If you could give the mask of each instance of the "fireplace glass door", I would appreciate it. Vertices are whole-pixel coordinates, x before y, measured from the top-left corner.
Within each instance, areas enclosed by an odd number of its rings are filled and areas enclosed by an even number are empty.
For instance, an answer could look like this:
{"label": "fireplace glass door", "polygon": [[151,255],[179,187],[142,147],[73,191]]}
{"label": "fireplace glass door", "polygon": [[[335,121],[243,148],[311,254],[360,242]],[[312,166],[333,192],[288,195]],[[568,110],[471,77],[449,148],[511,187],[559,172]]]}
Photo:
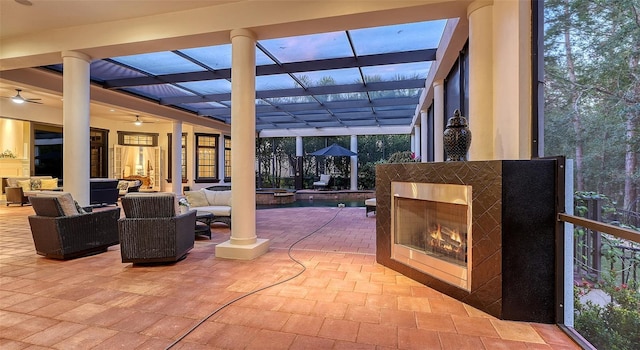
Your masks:
{"label": "fireplace glass door", "polygon": [[391,221],[391,258],[429,275],[466,290],[471,290],[472,232],[472,187],[465,185],[401,182],[392,182]]}
{"label": "fireplace glass door", "polygon": [[406,198],[396,198],[396,243],[431,256],[463,267],[467,267],[467,214],[468,210],[466,205],[439,202]]}

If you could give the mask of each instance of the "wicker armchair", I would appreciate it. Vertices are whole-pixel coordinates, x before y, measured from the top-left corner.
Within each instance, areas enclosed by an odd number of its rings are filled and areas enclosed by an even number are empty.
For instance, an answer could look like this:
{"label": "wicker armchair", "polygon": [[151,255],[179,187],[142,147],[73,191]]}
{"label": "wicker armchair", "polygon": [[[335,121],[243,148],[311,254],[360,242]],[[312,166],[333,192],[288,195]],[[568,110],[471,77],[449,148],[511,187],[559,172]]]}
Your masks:
{"label": "wicker armchair", "polygon": [[121,255],[123,264],[129,262],[136,264],[144,263],[173,262],[183,259],[194,246],[196,211],[191,211],[176,216],[176,204],[175,195],[168,193],[131,193],[126,195],[120,200],[126,217],[118,220]]}
{"label": "wicker armchair", "polygon": [[[111,208],[106,210],[80,214],[76,209],[70,194],[64,192],[59,196],[44,196],[30,197],[30,201],[36,214],[28,217],[37,254],[50,258],[61,259],[70,259],[107,251],[108,247],[118,244],[118,229],[117,222],[120,215],[120,208]],[[64,200],[65,195],[72,201],[65,205]]]}

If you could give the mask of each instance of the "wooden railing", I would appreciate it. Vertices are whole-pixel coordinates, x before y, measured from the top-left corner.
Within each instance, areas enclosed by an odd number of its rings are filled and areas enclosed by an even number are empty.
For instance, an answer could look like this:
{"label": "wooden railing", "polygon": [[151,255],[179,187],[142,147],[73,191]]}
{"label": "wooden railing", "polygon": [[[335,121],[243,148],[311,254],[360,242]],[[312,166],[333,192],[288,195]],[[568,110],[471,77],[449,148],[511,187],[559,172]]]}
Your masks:
{"label": "wooden railing", "polygon": [[592,230],[608,234],[637,243],[640,243],[640,232],[625,228],[577,216],[561,213],[557,216],[560,221],[566,222]]}

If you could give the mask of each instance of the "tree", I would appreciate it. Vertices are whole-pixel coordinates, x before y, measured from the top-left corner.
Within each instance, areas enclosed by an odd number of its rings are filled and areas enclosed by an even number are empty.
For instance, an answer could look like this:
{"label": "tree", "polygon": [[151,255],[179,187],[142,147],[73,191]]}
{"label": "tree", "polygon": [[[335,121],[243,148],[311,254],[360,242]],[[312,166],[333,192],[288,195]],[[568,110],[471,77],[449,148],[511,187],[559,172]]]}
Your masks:
{"label": "tree", "polygon": [[635,0],[547,0],[545,4],[545,73],[547,77],[545,93],[545,152],[549,154],[572,154],[575,159],[576,189],[602,192],[621,203],[623,208],[629,208],[637,199],[639,142],[637,137],[638,119],[640,112],[640,4]]}

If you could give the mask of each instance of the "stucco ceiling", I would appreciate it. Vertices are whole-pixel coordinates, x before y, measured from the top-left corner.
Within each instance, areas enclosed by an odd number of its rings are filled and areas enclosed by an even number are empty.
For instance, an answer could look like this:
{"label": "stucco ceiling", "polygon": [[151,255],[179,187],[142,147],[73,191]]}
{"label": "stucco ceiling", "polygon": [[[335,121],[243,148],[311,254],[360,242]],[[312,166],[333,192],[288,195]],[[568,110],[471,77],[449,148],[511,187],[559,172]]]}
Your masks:
{"label": "stucco ceiling", "polygon": [[27,0],[33,4],[29,6],[20,4],[26,0],[0,0],[0,39],[62,28],[67,28],[102,22],[106,22],[181,11],[221,4],[236,2],[241,0],[100,0]]}

